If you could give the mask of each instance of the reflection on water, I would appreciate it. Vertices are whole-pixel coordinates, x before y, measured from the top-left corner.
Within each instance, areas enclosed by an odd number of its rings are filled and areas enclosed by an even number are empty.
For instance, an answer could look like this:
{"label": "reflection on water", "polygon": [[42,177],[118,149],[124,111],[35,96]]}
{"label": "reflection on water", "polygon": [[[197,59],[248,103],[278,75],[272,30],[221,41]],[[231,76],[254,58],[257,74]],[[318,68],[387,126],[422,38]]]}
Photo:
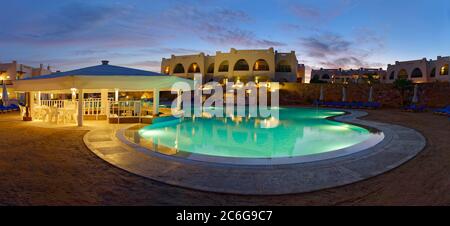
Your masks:
{"label": "reflection on water", "polygon": [[125,132],[128,139],[149,149],[170,155],[195,153],[207,155],[233,157],[263,158],[301,156],[332,151],[348,147],[365,141],[376,135],[363,128],[348,124],[345,124],[325,119],[329,117],[344,113],[325,110],[294,108],[282,108],[280,112],[280,119],[272,118],[259,118],[236,116],[225,118],[214,118],[207,114],[202,117],[197,117],[180,119],[158,123],[139,129],[130,129]]}

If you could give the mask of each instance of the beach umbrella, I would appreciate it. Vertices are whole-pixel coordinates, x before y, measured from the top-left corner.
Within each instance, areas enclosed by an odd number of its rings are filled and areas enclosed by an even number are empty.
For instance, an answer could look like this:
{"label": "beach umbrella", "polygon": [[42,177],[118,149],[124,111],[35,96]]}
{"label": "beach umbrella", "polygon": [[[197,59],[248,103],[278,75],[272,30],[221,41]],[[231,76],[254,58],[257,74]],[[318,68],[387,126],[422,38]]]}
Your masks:
{"label": "beach umbrella", "polygon": [[8,102],[8,93],[6,85],[6,81],[3,80],[2,83],[2,87],[3,91],[2,94],[2,98],[3,106],[7,106],[9,105]]}
{"label": "beach umbrella", "polygon": [[344,85],[342,88],[342,102],[346,102],[347,98],[346,93],[346,88]]}
{"label": "beach umbrella", "polygon": [[322,101],[324,100],[324,95],[323,86],[320,86],[320,95],[319,100]]}
{"label": "beach umbrella", "polygon": [[373,86],[370,86],[369,95],[368,102],[373,102]]}
{"label": "beach umbrella", "polygon": [[417,83],[414,87],[414,93],[412,101],[413,103],[417,103],[419,102],[418,93],[418,86]]}

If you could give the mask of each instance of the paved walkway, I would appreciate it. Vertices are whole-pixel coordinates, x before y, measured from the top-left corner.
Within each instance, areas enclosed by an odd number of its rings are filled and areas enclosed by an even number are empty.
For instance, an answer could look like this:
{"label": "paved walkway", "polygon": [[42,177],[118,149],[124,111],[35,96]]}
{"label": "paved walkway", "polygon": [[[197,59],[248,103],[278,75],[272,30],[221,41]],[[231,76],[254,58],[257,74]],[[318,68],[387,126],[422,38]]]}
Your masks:
{"label": "paved walkway", "polygon": [[275,196],[252,196],[230,195],[199,191],[172,186],[135,175],[114,167],[98,157],[86,148],[82,139],[87,130],[61,130],[36,127],[20,120],[18,115],[8,114],[0,114],[0,180],[0,205],[450,205],[450,194],[447,190],[450,186],[450,141],[450,122],[449,118],[428,113],[410,113],[397,110],[371,110],[365,119],[396,124],[416,129],[427,138],[427,146],[416,157],[395,169],[375,177],[349,185],[309,193]]}
{"label": "paved walkway", "polygon": [[[349,184],[375,176],[397,167],[417,155],[425,146],[426,142],[424,137],[414,130],[406,127],[357,119],[359,117],[365,116],[366,112],[350,110],[350,114],[335,118],[336,120],[364,125],[383,131],[385,137],[383,141],[373,147],[355,154],[348,155],[347,151],[341,151],[347,156],[321,161],[297,164],[260,166],[240,166],[224,164],[207,163],[168,156],[147,150],[126,140],[123,134],[124,130],[101,129],[93,130],[86,134],[84,140],[89,149],[101,158],[115,166],[141,176],[172,185],[206,191],[236,194],[257,195],[276,195],[294,193],[309,192]],[[113,135],[117,132],[118,138]]]}

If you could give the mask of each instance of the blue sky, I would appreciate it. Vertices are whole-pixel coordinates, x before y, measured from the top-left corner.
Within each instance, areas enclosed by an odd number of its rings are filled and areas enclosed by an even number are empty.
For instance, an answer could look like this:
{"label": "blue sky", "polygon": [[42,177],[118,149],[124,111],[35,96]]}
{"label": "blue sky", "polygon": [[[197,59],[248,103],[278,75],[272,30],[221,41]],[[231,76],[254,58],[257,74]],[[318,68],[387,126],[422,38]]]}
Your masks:
{"label": "blue sky", "polygon": [[0,62],[15,60],[35,66],[41,63],[53,65],[55,70],[65,70],[98,64],[101,59],[108,59],[114,64],[158,71],[161,58],[176,54],[180,55],[202,52],[214,54],[216,50],[227,51],[232,47],[240,49],[258,49],[272,47],[281,51],[295,50],[300,63],[305,63],[309,68],[332,67],[383,67],[397,60],[407,60],[425,57],[434,58],[439,55],[446,56],[450,55],[450,0],[331,0],[300,1],[286,0],[225,0],[221,1],[209,0],[189,0],[185,1],[169,0],[160,1],[154,0],[93,0],[89,1],[77,0],[17,0],[13,1],[1,0],[0,29]]}

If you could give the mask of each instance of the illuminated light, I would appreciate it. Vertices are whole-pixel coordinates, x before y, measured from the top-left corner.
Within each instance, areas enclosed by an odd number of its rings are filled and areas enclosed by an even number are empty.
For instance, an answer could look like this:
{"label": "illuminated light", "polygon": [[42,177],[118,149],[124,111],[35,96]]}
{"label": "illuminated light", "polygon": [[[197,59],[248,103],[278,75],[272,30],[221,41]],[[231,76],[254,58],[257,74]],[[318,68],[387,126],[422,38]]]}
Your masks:
{"label": "illuminated light", "polygon": [[211,85],[204,85],[202,89],[205,90],[212,90],[214,87]]}
{"label": "illuminated light", "polygon": [[202,117],[205,118],[209,118],[207,119],[213,118],[213,115],[209,112],[205,112],[207,111],[203,112],[202,113]]}
{"label": "illuminated light", "polygon": [[334,126],[326,126],[325,129],[335,131],[346,131],[350,130],[349,126],[345,124],[344,125]]}
{"label": "illuminated light", "polygon": [[260,127],[263,128],[267,129],[272,128],[274,128],[278,126],[280,122],[279,120],[274,117],[269,118],[271,119],[265,119],[260,122]]}
{"label": "illuminated light", "polygon": [[449,73],[449,65],[447,64],[443,66],[442,66],[440,71],[440,75],[448,75]]}
{"label": "illuminated light", "polygon": [[230,116],[231,120],[237,124],[238,125],[243,121],[243,117],[239,116],[235,116],[232,114],[230,114]]}
{"label": "illuminated light", "polygon": [[165,74],[169,74],[170,72],[170,67],[168,66],[166,66],[164,70]]}
{"label": "illuminated light", "polygon": [[158,136],[162,134],[162,131],[156,130],[144,130],[146,131],[141,131],[140,134],[141,136],[146,137],[154,136]]}

